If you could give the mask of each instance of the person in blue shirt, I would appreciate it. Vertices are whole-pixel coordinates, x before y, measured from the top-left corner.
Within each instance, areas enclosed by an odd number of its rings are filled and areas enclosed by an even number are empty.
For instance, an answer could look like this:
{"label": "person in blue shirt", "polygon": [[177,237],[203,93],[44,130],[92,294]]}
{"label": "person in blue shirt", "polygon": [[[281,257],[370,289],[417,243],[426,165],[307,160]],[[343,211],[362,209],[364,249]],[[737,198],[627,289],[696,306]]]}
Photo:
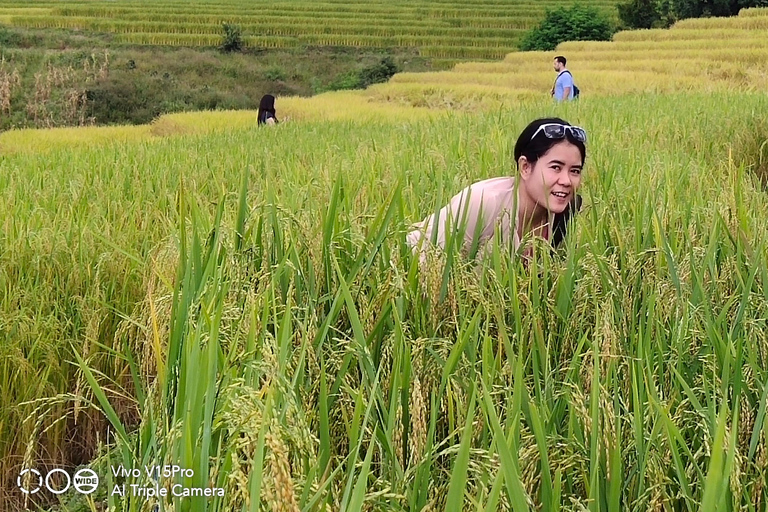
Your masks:
{"label": "person in blue shirt", "polygon": [[563,56],[558,56],[554,58],[554,69],[558,74],[554,85],[551,90],[551,94],[556,101],[568,100],[569,101],[574,99],[574,90],[573,77],[570,71],[566,67],[566,58]]}

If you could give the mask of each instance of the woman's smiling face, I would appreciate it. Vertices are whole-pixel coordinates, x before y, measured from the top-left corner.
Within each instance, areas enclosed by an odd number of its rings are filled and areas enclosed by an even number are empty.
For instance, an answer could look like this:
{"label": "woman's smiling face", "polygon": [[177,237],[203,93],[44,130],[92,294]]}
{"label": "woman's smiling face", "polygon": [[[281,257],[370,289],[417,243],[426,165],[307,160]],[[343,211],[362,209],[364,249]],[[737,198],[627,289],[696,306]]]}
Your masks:
{"label": "woman's smiling face", "polygon": [[524,156],[520,156],[519,165],[522,184],[528,196],[539,205],[556,214],[564,211],[580,185],[582,168],[583,164],[579,148],[565,139],[553,146],[532,165]]}

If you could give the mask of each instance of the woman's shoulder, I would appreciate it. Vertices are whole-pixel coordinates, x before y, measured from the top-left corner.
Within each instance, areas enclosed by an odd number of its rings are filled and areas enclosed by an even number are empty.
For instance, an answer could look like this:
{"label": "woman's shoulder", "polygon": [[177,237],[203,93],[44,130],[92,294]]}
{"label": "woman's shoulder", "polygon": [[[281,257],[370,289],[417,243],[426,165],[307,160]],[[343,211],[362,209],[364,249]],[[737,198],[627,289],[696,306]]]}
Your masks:
{"label": "woman's shoulder", "polygon": [[509,191],[514,190],[515,178],[510,176],[504,176],[500,177],[496,177],[474,182],[470,187],[484,190],[505,191]]}
{"label": "woman's shoulder", "polygon": [[500,215],[503,211],[513,209],[515,194],[515,182],[514,178],[508,177],[498,177],[479,181],[472,184],[460,192],[454,200],[455,201],[460,198],[461,203],[469,205],[470,210],[478,213],[482,211],[484,216],[488,219],[494,219]]}
{"label": "woman's shoulder", "polygon": [[472,195],[476,196],[481,194],[485,199],[494,199],[502,202],[506,199],[512,199],[515,189],[515,177],[496,177],[479,181],[472,184],[469,188]]}

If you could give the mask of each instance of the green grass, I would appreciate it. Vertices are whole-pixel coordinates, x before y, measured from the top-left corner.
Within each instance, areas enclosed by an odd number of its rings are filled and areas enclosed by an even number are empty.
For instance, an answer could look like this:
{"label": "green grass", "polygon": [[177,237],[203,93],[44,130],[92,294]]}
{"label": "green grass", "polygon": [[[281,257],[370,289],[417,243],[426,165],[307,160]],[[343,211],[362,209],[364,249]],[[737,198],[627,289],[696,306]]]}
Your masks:
{"label": "green grass", "polygon": [[[523,104],[486,113],[448,115],[429,121],[294,122],[269,130],[246,130],[0,159],[0,208],[5,214],[0,233],[0,324],[4,365],[0,369],[0,472],[14,480],[30,439],[29,462],[38,466],[89,462],[112,485],[107,465],[178,464],[196,471],[186,485],[224,487],[224,498],[164,500],[162,510],[254,510],[279,504],[282,510],[580,510],[760,510],[766,505],[765,402],[768,287],[765,196],[753,168],[768,132],[752,114],[768,108],[764,94],[737,93],[588,99],[573,105]],[[585,204],[564,249],[553,255],[542,246],[528,269],[498,246],[473,270],[457,255],[422,271],[404,243],[405,230],[469,182],[511,172],[514,139],[529,120],[554,113],[586,128],[590,136],[584,188]],[[152,502],[101,495],[116,510],[142,510]],[[88,503],[63,495],[61,510],[90,510]]]}
{"label": "green grass", "polygon": [[[84,122],[98,125],[119,124],[145,124],[165,113],[217,109],[257,109],[261,97],[268,92],[277,96],[310,96],[333,88],[345,77],[352,75],[356,77],[365,69],[390,56],[399,70],[421,71],[447,68],[456,62],[419,56],[416,49],[320,47],[275,48],[261,51],[251,50],[244,54],[225,54],[210,48],[151,47],[123,45],[113,40],[112,36],[79,33],[74,31],[9,28],[0,27],[0,90],[8,77],[11,84],[9,109],[0,115],[0,129],[75,126]],[[73,112],[71,100],[73,94],[83,96],[83,102]],[[37,117],[29,110],[36,97],[42,99]],[[55,84],[48,91],[44,85],[48,83]]]}

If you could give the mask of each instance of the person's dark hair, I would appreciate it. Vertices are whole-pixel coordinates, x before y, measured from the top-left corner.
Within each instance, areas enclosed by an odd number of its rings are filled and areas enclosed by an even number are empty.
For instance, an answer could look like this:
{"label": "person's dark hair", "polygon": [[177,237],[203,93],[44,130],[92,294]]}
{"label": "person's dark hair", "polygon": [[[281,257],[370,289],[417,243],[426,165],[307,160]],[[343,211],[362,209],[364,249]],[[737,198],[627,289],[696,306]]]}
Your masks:
{"label": "person's dark hair", "polygon": [[584,143],[575,139],[572,135],[570,131],[566,131],[566,139],[550,139],[545,135],[543,131],[539,132],[533,140],[532,137],[542,125],[552,123],[563,124],[561,125],[572,126],[561,118],[541,118],[533,121],[524,129],[518,138],[514,148],[514,156],[516,165],[520,165],[518,163],[520,156],[525,156],[528,161],[533,164],[555,145],[563,140],[566,140],[576,146],[580,152],[583,166],[586,156],[586,149]]}
{"label": "person's dark hair", "polygon": [[559,246],[565,239],[567,228],[574,215],[580,211],[583,201],[580,195],[576,194],[564,211],[555,215],[552,232],[551,245],[555,248]]}
{"label": "person's dark hair", "polygon": [[267,94],[261,98],[257,116],[257,121],[258,125],[266,123],[267,118],[272,117],[277,121],[276,117],[275,106],[274,108],[275,96]]}
{"label": "person's dark hair", "polygon": [[556,60],[561,63],[561,64],[566,65],[566,58],[563,56],[556,56],[555,59]]}

